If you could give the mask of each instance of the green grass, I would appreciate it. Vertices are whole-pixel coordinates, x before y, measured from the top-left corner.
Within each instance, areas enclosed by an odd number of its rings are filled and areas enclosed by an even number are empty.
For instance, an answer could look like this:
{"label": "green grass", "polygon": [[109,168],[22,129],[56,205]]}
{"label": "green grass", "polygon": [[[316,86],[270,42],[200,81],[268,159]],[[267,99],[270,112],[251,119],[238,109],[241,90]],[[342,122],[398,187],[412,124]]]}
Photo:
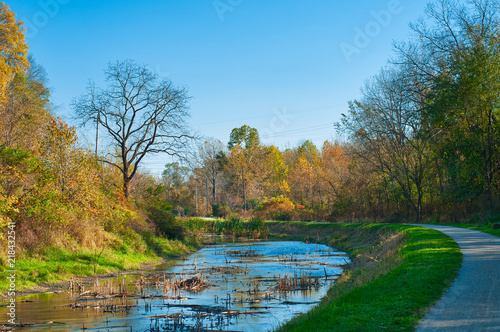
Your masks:
{"label": "green grass", "polygon": [[[93,253],[81,253],[58,249],[59,250],[53,250],[50,256],[36,259],[22,259],[16,261],[16,287],[17,291],[26,290],[45,283],[54,283],[66,280],[74,276],[89,276],[94,275],[94,266],[97,274],[104,274],[120,270],[139,268],[144,263],[158,261],[158,257],[138,253],[126,254],[106,249],[96,265]],[[8,275],[7,270],[3,269],[0,273],[0,289],[4,292],[7,288],[7,283],[5,277]]]}
{"label": "green grass", "polygon": [[[16,260],[16,291],[26,291],[40,285],[57,283],[68,280],[72,277],[100,275],[122,270],[131,270],[138,269],[145,264],[162,263],[162,257],[182,255],[194,251],[194,247],[186,245],[180,241],[174,241],[151,236],[144,238],[146,250],[141,252],[129,247],[125,248],[105,248],[100,256],[100,251],[75,251],[59,248],[47,248],[42,255],[38,255],[38,257]],[[5,294],[10,282],[6,279],[9,274],[7,267],[0,267],[0,295]]]}
{"label": "green grass", "polygon": [[[437,231],[408,225],[318,225],[308,224],[307,229],[297,225],[292,235],[302,232],[312,241],[316,230],[319,241],[326,243],[329,238],[349,252],[354,261],[352,265],[329,291],[325,300],[311,311],[297,317],[280,328],[279,331],[412,331],[429,306],[440,298],[458,274],[462,256],[456,243],[445,235]],[[280,225],[284,230],[291,227]],[[275,231],[280,227],[270,227]],[[342,233],[351,235],[346,238]]]}
{"label": "green grass", "polygon": [[[56,246],[42,249],[36,252],[24,252],[21,259],[16,259],[15,265],[16,275],[16,292],[33,290],[38,286],[57,283],[68,280],[73,277],[100,275],[123,270],[132,270],[141,268],[146,264],[161,263],[164,258],[177,257],[195,251],[199,245],[199,234],[206,230],[206,222],[200,219],[191,218],[179,221],[186,227],[186,238],[182,240],[172,240],[156,236],[151,232],[145,232],[141,235],[130,230],[117,234],[107,233],[111,240],[101,253],[101,249],[96,250],[84,249],[78,246],[74,250]],[[5,296],[10,284],[8,278],[10,268],[0,264],[0,297]]]}
{"label": "green grass", "polygon": [[259,218],[253,218],[246,221],[236,217],[231,217],[231,218],[220,220],[212,220],[206,222],[206,231],[213,233],[227,235],[235,237],[260,238],[267,238],[269,232],[266,225],[265,221]]}
{"label": "green grass", "polygon": [[500,237],[500,229],[492,229],[491,225],[489,224],[476,225],[474,224],[435,224],[437,225],[450,226],[475,230],[493,235],[499,237]]}

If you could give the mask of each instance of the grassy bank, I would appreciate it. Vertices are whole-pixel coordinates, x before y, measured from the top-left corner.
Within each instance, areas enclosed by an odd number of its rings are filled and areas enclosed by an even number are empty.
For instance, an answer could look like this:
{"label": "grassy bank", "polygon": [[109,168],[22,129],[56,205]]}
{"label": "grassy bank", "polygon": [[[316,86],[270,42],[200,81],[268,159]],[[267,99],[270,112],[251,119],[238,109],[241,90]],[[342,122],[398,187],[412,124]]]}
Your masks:
{"label": "grassy bank", "polygon": [[280,331],[393,331],[397,330],[411,331],[430,305],[439,299],[455,278],[461,265],[461,254],[456,243],[448,237],[437,231],[406,225],[361,224],[351,225],[334,225],[291,223],[273,223],[268,225],[272,234],[284,234],[288,237],[329,244],[348,252],[353,262],[329,291],[323,302],[310,312],[299,316],[281,327]]}
{"label": "grassy bank", "polygon": [[[15,263],[16,277],[16,294],[33,291],[44,291],[48,286],[68,280],[73,277],[104,275],[118,271],[139,269],[144,266],[162,262],[166,258],[177,257],[195,251],[201,244],[200,239],[204,233],[219,233],[229,236],[254,238],[267,237],[267,229],[261,219],[253,219],[247,222],[236,218],[230,218],[226,220],[211,220],[207,221],[195,218],[179,219],[175,218],[167,211],[156,211],[153,220],[160,231],[161,237],[150,231],[135,232],[130,226],[122,227],[120,231],[109,231],[99,230],[99,234],[102,239],[101,245],[92,249],[81,245],[75,241],[65,246],[42,247],[37,250],[19,252]],[[6,278],[10,275],[11,268],[5,264],[0,266],[0,298],[5,295],[11,282]],[[133,220],[136,225],[141,222],[146,229],[146,221],[137,218]]]}
{"label": "grassy bank", "polygon": [[[141,236],[135,234],[133,240],[119,237],[115,234],[110,235],[116,241],[106,246],[92,250],[84,248],[71,249],[59,247],[50,247],[36,253],[24,253],[22,259],[17,259],[15,263],[16,277],[16,293],[21,294],[33,291],[42,291],[55,284],[68,280],[73,277],[79,277],[99,275],[104,275],[118,271],[139,269],[145,266],[162,263],[166,259],[180,256],[195,251],[197,247],[190,238],[184,241],[161,238],[150,233],[146,233]],[[4,296],[9,288],[10,281],[6,278],[11,275],[7,266],[0,266],[0,297]]]}

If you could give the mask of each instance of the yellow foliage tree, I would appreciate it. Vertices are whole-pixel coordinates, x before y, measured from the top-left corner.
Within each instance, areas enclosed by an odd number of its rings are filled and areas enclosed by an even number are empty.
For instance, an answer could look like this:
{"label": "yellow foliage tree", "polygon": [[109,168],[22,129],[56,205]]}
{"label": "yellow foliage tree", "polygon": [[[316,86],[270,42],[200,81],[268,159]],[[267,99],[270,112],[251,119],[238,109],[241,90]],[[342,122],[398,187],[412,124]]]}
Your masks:
{"label": "yellow foliage tree", "polygon": [[5,101],[5,91],[9,83],[13,78],[15,73],[24,73],[27,69],[29,65],[27,57],[28,51],[28,47],[25,40],[24,32],[22,26],[23,22],[16,20],[15,15],[4,2],[0,2],[0,101]]}

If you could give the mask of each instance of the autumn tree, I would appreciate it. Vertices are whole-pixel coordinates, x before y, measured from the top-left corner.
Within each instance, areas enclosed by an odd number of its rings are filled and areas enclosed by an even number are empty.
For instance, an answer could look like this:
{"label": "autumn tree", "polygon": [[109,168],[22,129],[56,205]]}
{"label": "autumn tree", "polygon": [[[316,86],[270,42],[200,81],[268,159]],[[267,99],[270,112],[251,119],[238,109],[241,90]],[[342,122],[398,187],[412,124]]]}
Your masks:
{"label": "autumn tree", "polygon": [[48,125],[47,134],[44,138],[42,151],[43,159],[46,163],[48,168],[52,170],[58,180],[59,188],[58,188],[61,193],[67,192],[69,179],[72,173],[79,167],[86,167],[83,165],[79,165],[73,162],[72,158],[75,154],[75,145],[77,141],[76,131],[74,127],[71,127],[59,118],[57,119],[52,119]]}
{"label": "autumn tree", "polygon": [[311,141],[307,140],[296,149],[288,153],[290,154],[289,161],[289,175],[288,180],[291,190],[291,196],[293,200],[302,204],[312,205],[319,195],[318,190],[318,178],[319,152],[316,146]]}
{"label": "autumn tree", "polygon": [[0,135],[0,144],[12,147],[24,147],[33,150],[40,139],[44,121],[48,121],[47,106],[49,92],[45,85],[46,81],[43,69],[33,59],[28,57],[28,47],[26,43],[21,21],[15,20],[15,15],[5,3],[1,1],[0,6]]}
{"label": "autumn tree", "polygon": [[129,185],[145,156],[160,153],[164,153],[174,156],[181,156],[187,147],[187,141],[192,138],[188,131],[185,119],[189,116],[188,107],[188,97],[186,89],[177,87],[169,80],[165,79],[161,80],[144,65],[140,65],[130,60],[110,63],[105,73],[107,87],[103,89],[97,88],[92,82],[87,89],[87,93],[72,103],[76,115],[84,125],[96,124],[104,130],[110,146],[110,151],[104,161],[117,168],[121,172],[123,180],[123,193],[125,197],[129,197]]}
{"label": "autumn tree", "polygon": [[325,140],[321,152],[321,164],[318,171],[318,175],[323,188],[322,191],[325,196],[325,200],[330,203],[341,196],[346,182],[349,177],[349,168],[351,160],[345,148],[337,142],[333,143]]}
{"label": "autumn tree", "polygon": [[289,169],[285,162],[283,154],[278,148],[273,145],[264,148],[264,153],[262,165],[264,169],[261,176],[262,180],[263,189],[265,196],[269,196],[273,197],[283,195],[287,195],[290,191],[290,187],[288,181],[288,175]]}
{"label": "autumn tree", "polygon": [[5,92],[4,101],[0,106],[0,144],[12,147],[23,147],[33,151],[37,150],[42,142],[45,135],[45,126],[53,117],[50,113],[50,107],[49,100],[50,92],[47,86],[47,81],[45,71],[32,57],[29,57],[30,65],[25,73],[20,73],[16,74],[9,84]]}
{"label": "autumn tree", "polygon": [[254,161],[254,158],[260,144],[260,139],[257,129],[244,125],[239,128],[234,128],[230,134],[230,139],[228,145],[230,152],[230,156],[234,169],[238,169],[241,173],[241,178],[243,202],[243,207],[246,211],[247,205],[247,183],[249,175],[251,175],[252,171],[251,165]]}
{"label": "autumn tree", "polygon": [[4,2],[0,2],[0,102],[5,101],[5,92],[10,82],[16,73],[24,73],[27,69],[29,65],[27,57],[28,47],[26,43],[21,21],[16,20],[15,15]]}

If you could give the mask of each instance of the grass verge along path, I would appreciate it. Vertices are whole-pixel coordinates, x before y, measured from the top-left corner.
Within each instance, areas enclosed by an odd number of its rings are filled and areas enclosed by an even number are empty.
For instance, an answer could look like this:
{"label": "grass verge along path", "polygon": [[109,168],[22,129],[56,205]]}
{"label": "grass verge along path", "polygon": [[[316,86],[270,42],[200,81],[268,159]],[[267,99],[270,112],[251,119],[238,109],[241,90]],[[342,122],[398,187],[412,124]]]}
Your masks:
{"label": "grass verge along path", "polygon": [[310,241],[325,243],[348,252],[353,261],[319,305],[309,312],[295,318],[280,328],[279,331],[412,331],[430,306],[438,300],[456,277],[461,264],[462,255],[457,244],[449,237],[437,231],[409,225],[359,224],[271,223],[269,227],[272,234],[284,233],[289,237]]}
{"label": "grass verge along path", "polygon": [[492,229],[492,228],[491,224],[483,224],[479,225],[469,224],[449,224],[443,223],[445,224],[433,224],[435,225],[448,226],[468,229],[475,230],[492,235],[499,237],[500,237],[500,229]]}

